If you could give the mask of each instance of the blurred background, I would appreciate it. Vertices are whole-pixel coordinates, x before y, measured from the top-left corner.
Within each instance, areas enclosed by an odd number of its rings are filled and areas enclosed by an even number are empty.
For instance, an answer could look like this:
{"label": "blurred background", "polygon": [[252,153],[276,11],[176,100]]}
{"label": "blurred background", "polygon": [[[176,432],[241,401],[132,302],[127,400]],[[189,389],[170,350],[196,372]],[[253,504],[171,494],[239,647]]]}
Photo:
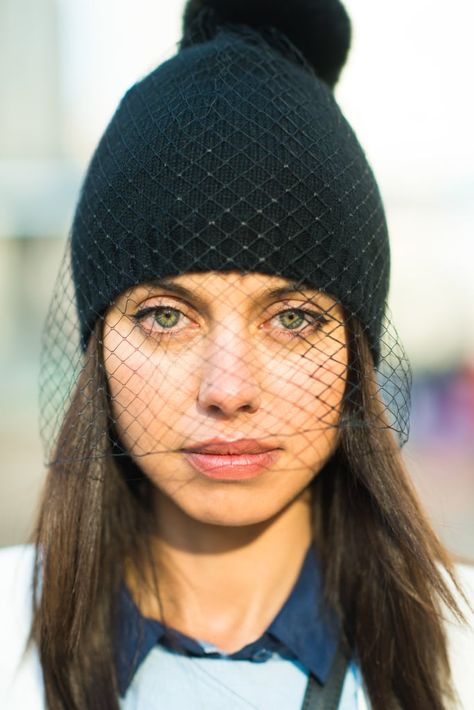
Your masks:
{"label": "blurred background", "polygon": [[[375,170],[385,202],[391,233],[393,264],[390,302],[394,319],[413,366],[414,377],[411,437],[404,451],[408,467],[436,529],[452,552],[474,559],[474,161],[472,80],[474,7],[471,0],[455,0],[448,6],[428,0],[401,0],[397,3],[345,0],[354,28],[351,55],[335,95],[357,133]],[[23,542],[29,537],[44,473],[38,429],[37,386],[41,331],[84,171],[95,146],[124,91],[174,51],[179,35],[183,1],[127,0],[0,0],[0,448],[3,460],[0,482],[0,546]]]}

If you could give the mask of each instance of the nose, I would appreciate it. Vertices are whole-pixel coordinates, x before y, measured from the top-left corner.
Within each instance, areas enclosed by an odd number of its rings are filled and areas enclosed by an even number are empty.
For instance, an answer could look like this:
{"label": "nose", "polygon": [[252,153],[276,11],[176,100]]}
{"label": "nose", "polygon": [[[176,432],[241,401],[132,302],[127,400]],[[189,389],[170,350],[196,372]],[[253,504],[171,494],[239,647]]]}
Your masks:
{"label": "nose", "polygon": [[231,329],[228,323],[216,326],[209,338],[205,352],[198,397],[198,402],[200,406],[211,412],[231,417],[242,412],[253,413],[257,411],[261,402],[261,393],[259,384],[256,377],[258,370],[256,349],[249,341],[247,337],[236,332],[237,328]]}

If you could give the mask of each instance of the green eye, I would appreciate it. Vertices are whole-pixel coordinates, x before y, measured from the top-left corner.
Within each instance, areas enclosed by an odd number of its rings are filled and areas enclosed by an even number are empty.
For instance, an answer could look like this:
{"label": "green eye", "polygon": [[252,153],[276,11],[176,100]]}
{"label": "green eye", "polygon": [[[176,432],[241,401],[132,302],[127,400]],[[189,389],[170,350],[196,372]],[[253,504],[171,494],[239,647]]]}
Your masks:
{"label": "green eye", "polygon": [[180,313],[176,310],[171,308],[156,308],[154,315],[154,319],[159,326],[168,329],[173,327],[177,325],[179,321],[180,317]]}
{"label": "green eye", "polygon": [[299,328],[306,320],[302,311],[292,310],[279,314],[280,321],[284,327],[293,330]]}
{"label": "green eye", "polygon": [[158,336],[177,336],[182,334],[191,323],[190,319],[178,309],[165,305],[161,306],[157,305],[144,308],[135,313],[134,318],[143,330],[151,335]]}
{"label": "green eye", "polygon": [[320,330],[328,321],[322,314],[318,312],[295,308],[296,309],[288,309],[280,313],[276,316],[280,324],[287,333],[292,332],[296,335],[301,334],[309,329],[315,332]]}

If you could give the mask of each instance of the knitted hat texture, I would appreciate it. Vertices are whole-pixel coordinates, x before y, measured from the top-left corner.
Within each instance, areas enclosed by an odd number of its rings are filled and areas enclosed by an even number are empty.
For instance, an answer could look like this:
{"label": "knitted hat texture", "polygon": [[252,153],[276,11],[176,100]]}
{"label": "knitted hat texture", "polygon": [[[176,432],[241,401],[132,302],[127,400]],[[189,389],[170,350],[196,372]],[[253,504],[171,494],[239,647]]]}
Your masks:
{"label": "knitted hat texture", "polygon": [[[87,340],[96,320],[122,291],[134,285],[185,272],[223,271],[258,272],[285,277],[321,290],[338,299],[363,324],[376,363],[380,354],[380,336],[389,281],[389,245],[384,210],[376,181],[359,142],[335,101],[332,89],[347,54],[350,35],[349,22],[342,6],[336,2],[296,2],[292,21],[284,3],[189,3],[185,13],[185,29],[180,51],[132,87],[122,99],[91,160],[74,217],[71,244],[73,274],[83,345]],[[310,24],[302,30],[305,16]],[[248,9],[257,6],[260,13]]]}

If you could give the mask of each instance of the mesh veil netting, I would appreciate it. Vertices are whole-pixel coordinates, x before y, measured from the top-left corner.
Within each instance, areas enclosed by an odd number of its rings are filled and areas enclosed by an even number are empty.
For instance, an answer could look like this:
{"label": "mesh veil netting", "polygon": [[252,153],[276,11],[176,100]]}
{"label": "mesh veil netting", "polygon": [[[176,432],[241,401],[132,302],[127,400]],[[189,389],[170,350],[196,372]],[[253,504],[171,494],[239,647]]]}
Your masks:
{"label": "mesh veil netting", "polygon": [[[383,223],[370,173],[358,151],[355,158],[344,146],[351,138],[326,86],[314,96],[315,79],[306,68],[277,54],[269,44],[247,32],[221,34],[222,48],[212,49],[212,60],[183,52],[132,89],[124,99],[92,161],[73,230],[59,274],[45,328],[40,387],[41,431],[48,463],[130,454],[135,458],[181,452],[180,466],[225,477],[246,463],[220,452],[196,449],[210,440],[252,439],[290,451],[292,439],[300,442],[293,452],[296,457],[304,440],[317,461],[318,444],[343,427],[390,429],[402,445],[408,437],[410,378],[409,365],[390,318],[380,284],[387,280],[388,265],[382,259],[384,244],[377,244]],[[337,132],[326,128],[324,110],[336,126]]]}
{"label": "mesh veil netting", "polygon": [[[264,299],[254,300],[252,295],[263,287],[281,286],[285,278],[249,274],[250,279],[240,281],[218,272],[185,275],[186,288],[202,300],[206,311],[157,284],[139,285],[120,297],[106,315],[100,316],[85,351],[82,344],[72,281],[69,244],[59,274],[44,332],[40,390],[41,429],[47,464],[75,459],[125,454],[118,432],[134,431],[127,448],[137,457],[166,451],[158,434],[168,430],[169,414],[181,414],[181,440],[193,440],[193,429],[208,429],[208,438],[234,439],[236,434],[259,438],[278,437],[283,441],[294,433],[304,431],[309,443],[332,428],[373,426],[391,429],[401,445],[408,439],[411,377],[409,365],[394,327],[386,315],[381,336],[380,360],[374,373],[372,397],[382,404],[379,419],[368,422],[360,391],[366,371],[353,373],[352,382],[344,365],[350,337],[343,326],[344,311],[335,300],[321,292],[295,285],[294,293],[268,304]],[[176,395],[176,402],[163,400],[161,382],[169,380],[173,371],[173,389],[165,388],[168,398],[177,394],[178,387],[189,389],[187,399]],[[204,377],[214,379],[215,392],[199,407]],[[232,311],[238,304],[241,291],[241,313],[232,320]],[[167,332],[182,331],[173,345]],[[284,392],[290,387],[294,393],[286,404]],[[102,336],[108,318],[110,322],[108,339]],[[97,394],[111,380],[104,399]],[[215,302],[216,288],[220,290],[221,306]],[[238,346],[242,351],[228,353],[225,348]],[[206,302],[206,278],[212,287]],[[226,362],[238,372],[225,373]],[[183,283],[183,278],[171,277],[171,283]],[[250,383],[241,378],[247,371],[252,378]],[[205,372],[207,351],[211,372]],[[221,314],[229,321],[227,338],[226,329]],[[135,422],[126,416],[127,405]],[[187,411],[176,411],[178,406],[187,406]],[[297,378],[298,368],[306,375]],[[216,355],[216,348],[222,348],[221,356]],[[229,279],[227,292],[222,288]],[[156,434],[152,431],[159,419]],[[104,441],[104,421],[107,435]]]}

